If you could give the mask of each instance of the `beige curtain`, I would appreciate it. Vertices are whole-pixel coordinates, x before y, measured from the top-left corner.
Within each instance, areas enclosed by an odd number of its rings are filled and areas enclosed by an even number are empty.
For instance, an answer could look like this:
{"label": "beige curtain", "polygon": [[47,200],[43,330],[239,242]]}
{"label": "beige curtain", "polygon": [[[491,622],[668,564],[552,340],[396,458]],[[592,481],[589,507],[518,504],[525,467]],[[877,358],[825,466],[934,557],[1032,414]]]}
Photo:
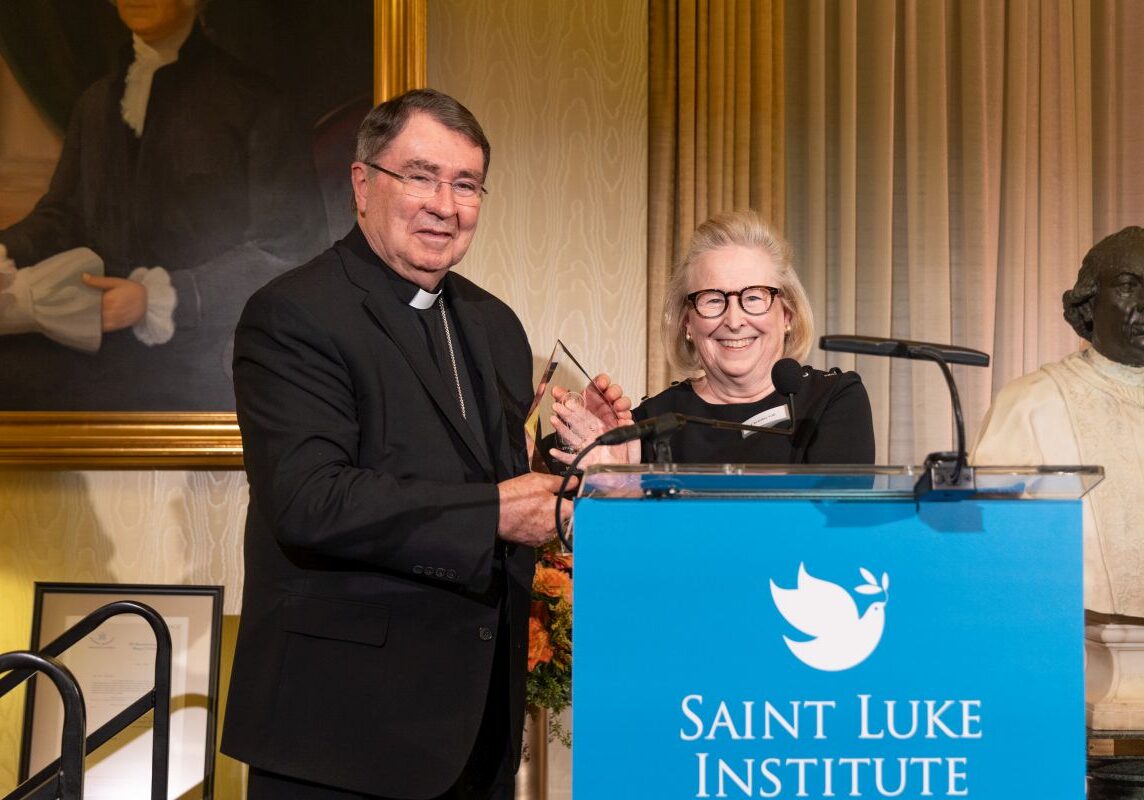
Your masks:
{"label": "beige curtain", "polygon": [[720,210],[753,207],[783,226],[784,190],[782,84],[782,0],[652,0],[650,7],[649,77],[648,350],[648,393],[660,391],[670,379],[659,334],[664,288],[673,266],[697,224]]}
{"label": "beige curtain", "polygon": [[1144,3],[1134,0],[1102,1],[1093,3],[1092,26],[1094,32],[1092,52],[1094,184],[1097,188],[1094,198],[1095,234],[1098,238],[1132,224],[1144,226]]}
{"label": "beige curtain", "polygon": [[[1128,0],[789,0],[780,13],[783,91],[775,117],[785,120],[786,191],[783,218],[814,308],[818,333],[853,333],[960,344],[993,354],[990,369],[955,367],[970,443],[995,392],[1010,380],[1076,348],[1077,340],[1061,316],[1060,294],[1072,284],[1082,256],[1095,240],[1132,222],[1144,222],[1144,58],[1144,4]],[[928,452],[950,448],[953,442],[949,398],[936,364],[813,354],[815,364],[859,369],[874,405],[879,462],[916,463]],[[659,207],[657,164],[652,161],[651,208]],[[653,50],[653,85],[659,79]],[[653,143],[658,116],[652,112]]]}

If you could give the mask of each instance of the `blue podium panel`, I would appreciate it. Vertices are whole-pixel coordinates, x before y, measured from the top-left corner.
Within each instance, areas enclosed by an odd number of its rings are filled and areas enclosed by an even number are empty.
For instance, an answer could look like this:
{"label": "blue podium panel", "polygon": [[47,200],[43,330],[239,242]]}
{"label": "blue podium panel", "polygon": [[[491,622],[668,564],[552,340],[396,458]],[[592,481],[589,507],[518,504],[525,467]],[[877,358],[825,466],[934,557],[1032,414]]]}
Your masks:
{"label": "blue podium panel", "polygon": [[661,499],[580,498],[576,505],[573,720],[573,791],[578,798],[976,798],[1083,798],[1085,769],[1081,523],[1080,500],[971,500],[927,503],[905,500]]}

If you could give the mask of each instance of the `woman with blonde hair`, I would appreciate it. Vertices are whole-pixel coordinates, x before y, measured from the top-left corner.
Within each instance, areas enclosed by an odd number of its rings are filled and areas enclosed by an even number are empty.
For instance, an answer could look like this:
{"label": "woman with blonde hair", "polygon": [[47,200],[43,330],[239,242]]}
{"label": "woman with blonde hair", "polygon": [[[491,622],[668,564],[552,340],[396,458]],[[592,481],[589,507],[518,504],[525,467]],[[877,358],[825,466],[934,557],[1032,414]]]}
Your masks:
{"label": "woman with blonde hair", "polygon": [[[721,421],[790,430],[791,422],[786,399],[772,384],[772,368],[780,359],[791,358],[802,364],[814,341],[813,317],[806,294],[792,265],[792,246],[754,210],[718,214],[700,225],[667,287],[662,333],[670,363],[688,378],[645,400],[630,412],[636,422],[672,412]],[[795,403],[795,435],[781,436],[689,424],[673,433],[669,442],[674,461],[696,463],[787,463],[848,464],[874,463],[874,439],[869,398],[856,372],[823,371],[806,366],[800,368]],[[652,445],[645,441],[640,461],[653,461]],[[613,403],[618,416],[627,409],[626,397]],[[623,460],[634,461],[637,453],[631,447]]]}

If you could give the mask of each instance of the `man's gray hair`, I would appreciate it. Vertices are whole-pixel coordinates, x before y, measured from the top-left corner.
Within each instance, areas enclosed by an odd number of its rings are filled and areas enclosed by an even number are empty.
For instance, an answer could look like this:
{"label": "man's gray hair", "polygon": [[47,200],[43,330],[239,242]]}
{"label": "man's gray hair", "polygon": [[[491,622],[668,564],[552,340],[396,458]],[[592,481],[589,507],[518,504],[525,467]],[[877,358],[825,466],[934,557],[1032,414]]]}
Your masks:
{"label": "man's gray hair", "polygon": [[373,159],[401,133],[411,116],[418,112],[427,114],[448,129],[459,133],[481,148],[483,155],[483,171],[487,175],[491,154],[490,144],[475,116],[463,105],[448,95],[432,89],[415,89],[380,103],[371,110],[360,125],[357,136],[355,157],[359,162]]}

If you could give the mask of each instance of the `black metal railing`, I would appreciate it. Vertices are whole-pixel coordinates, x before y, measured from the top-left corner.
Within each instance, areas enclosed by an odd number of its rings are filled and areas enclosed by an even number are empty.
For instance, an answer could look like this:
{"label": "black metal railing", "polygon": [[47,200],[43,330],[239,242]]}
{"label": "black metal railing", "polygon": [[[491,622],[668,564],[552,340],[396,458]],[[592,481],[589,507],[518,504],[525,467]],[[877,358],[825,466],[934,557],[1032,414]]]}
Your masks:
{"label": "black metal railing", "polygon": [[[76,679],[66,667],[53,657],[26,651],[18,651],[0,655],[0,673],[11,672],[29,677],[36,672],[44,673],[54,684],[61,697],[64,712],[61,740],[61,758],[56,761],[54,773],[44,787],[51,792],[46,796],[63,800],[81,800],[83,793],[83,747],[86,725],[86,713],[82,694]],[[21,784],[8,798],[20,797],[25,784]]]}
{"label": "black metal railing", "polygon": [[[36,653],[18,652],[0,655],[0,673],[9,673],[0,679],[0,698],[37,673],[42,671],[54,682],[64,702],[64,724],[60,757],[24,781],[0,800],[82,800],[83,758],[153,709],[151,799],[166,800],[167,794],[170,733],[170,695],[172,650],[169,629],[159,613],[145,604],[127,600],[112,602],[94,611]],[[148,622],[155,636],[156,648],[153,688],[85,738],[86,714],[81,691],[74,677],[56,658],[93,631],[109,618],[122,614],[135,614]]]}

